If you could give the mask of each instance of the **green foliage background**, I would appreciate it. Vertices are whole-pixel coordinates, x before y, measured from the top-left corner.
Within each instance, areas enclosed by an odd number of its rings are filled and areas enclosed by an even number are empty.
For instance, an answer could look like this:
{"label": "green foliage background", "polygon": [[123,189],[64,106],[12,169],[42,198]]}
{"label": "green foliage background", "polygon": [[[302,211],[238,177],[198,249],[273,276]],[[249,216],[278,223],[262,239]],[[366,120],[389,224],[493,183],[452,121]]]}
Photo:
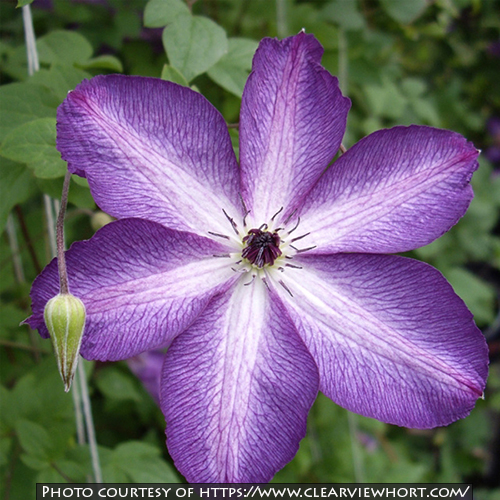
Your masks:
{"label": "green foliage background", "polygon": [[[3,232],[0,246],[0,496],[7,499],[33,498],[35,482],[84,482],[91,471],[88,449],[76,442],[72,397],[63,391],[49,343],[19,324],[29,313],[29,285],[51,256],[47,218],[44,211],[43,196],[60,197],[65,165],[55,147],[55,108],[83,78],[110,72],[161,77],[199,90],[221,111],[229,124],[237,123],[242,91],[258,41],[265,36],[289,36],[303,29],[316,35],[325,48],[324,66],[339,77],[341,88],[353,101],[344,144],[348,147],[373,130],[398,124],[417,123],[452,129],[464,134],[486,153],[500,144],[500,137],[487,131],[487,121],[500,115],[500,2],[496,0],[197,0],[34,0],[19,0],[19,6],[31,4],[41,69],[29,78],[21,9],[14,0],[0,2],[0,227]],[[310,414],[308,433],[295,459],[274,477],[277,482],[474,482],[477,499],[499,499],[500,326],[498,300],[500,285],[500,168],[481,155],[481,167],[472,180],[476,196],[466,216],[451,231],[432,244],[410,254],[439,268],[466,302],[489,341],[492,361],[487,391],[470,416],[450,426],[429,431],[411,431],[348,413],[320,395]],[[164,420],[156,404],[125,363],[85,363],[105,482],[181,482],[164,446]],[[106,217],[98,210],[83,179],[72,179],[66,229],[68,242],[90,237]],[[237,128],[230,128],[231,133],[237,149]]]}

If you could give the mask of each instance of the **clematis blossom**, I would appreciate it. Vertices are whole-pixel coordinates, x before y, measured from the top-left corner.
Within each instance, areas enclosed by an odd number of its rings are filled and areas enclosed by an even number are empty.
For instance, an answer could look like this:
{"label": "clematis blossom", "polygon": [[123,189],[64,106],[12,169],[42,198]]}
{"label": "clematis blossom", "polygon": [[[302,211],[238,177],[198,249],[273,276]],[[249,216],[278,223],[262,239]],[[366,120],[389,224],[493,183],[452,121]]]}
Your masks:
{"label": "clematis blossom", "polygon": [[[123,360],[160,346],[169,345],[162,371],[161,406],[166,418],[167,446],[179,471],[191,482],[266,482],[294,456],[306,431],[306,418],[319,390],[348,410],[400,426],[427,428],[446,425],[468,415],[484,389],[487,372],[487,346],[465,305],[438,271],[421,262],[393,255],[428,244],[450,229],[465,212],[473,196],[469,183],[477,164],[478,151],[458,133],[421,126],[398,127],[373,133],[349,149],[328,168],[342,142],[350,101],[339,92],[338,81],[321,66],[322,47],[313,36],[302,33],[284,40],[264,39],[258,48],[242,100],[240,123],[240,160],[238,165],[224,119],[201,94],[163,80],[115,75],[94,77],[70,92],[58,111],[57,146],[72,173],[85,177],[100,208],[118,219],[99,230],[90,240],[74,243],[66,254],[71,292],[85,303],[88,316],[80,354],[93,360]],[[31,326],[47,337],[42,315],[46,303],[58,290],[57,265],[53,260],[33,283]]]}

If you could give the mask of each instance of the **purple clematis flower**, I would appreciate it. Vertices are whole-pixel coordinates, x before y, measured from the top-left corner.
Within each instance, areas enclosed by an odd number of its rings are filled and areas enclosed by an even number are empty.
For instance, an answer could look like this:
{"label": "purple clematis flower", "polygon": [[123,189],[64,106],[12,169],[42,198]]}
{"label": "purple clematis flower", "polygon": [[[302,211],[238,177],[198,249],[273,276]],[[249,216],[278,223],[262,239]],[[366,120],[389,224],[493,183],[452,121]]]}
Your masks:
{"label": "purple clematis flower", "polygon": [[[339,92],[338,81],[319,65],[323,49],[312,35],[301,34],[284,40],[265,39],[260,43],[243,96],[240,123],[240,165],[236,159],[224,120],[203,96],[189,89],[158,79],[103,75],[82,83],[68,96],[58,111],[58,147],[71,172],[87,178],[97,205],[117,219],[100,230],[89,240],[73,244],[66,254],[71,291],[87,305],[87,324],[80,351],[86,359],[122,360],[170,342],[162,372],[161,406],[166,418],[167,445],[178,469],[191,482],[266,482],[294,456],[305,433],[308,412],[319,390],[348,410],[405,427],[428,428],[445,425],[468,415],[484,388],[487,374],[487,346],[468,309],[439,272],[422,262],[387,254],[411,250],[433,241],[453,226],[466,211],[473,194],[469,184],[479,152],[458,133],[421,126],[401,127],[376,132],[357,143],[327,169],[342,143],[350,101]],[[55,260],[37,278],[32,288],[33,313],[28,322],[45,337],[49,336],[42,319],[45,302],[59,291]]]}

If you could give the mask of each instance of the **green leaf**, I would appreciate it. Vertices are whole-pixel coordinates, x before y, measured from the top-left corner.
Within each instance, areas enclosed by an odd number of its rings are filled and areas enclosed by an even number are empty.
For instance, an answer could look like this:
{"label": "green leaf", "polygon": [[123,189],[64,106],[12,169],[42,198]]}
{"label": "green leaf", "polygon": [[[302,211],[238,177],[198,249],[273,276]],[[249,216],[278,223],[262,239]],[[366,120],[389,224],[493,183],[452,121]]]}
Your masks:
{"label": "green leaf", "polygon": [[92,47],[85,37],[74,31],[55,30],[40,38],[37,43],[39,57],[40,63],[70,65],[76,63],[83,63],[91,58],[93,51]]}
{"label": "green leaf", "polygon": [[252,40],[240,38],[230,38],[228,41],[228,51],[208,72],[208,76],[214,81],[221,86],[241,98],[249,72],[251,69],[253,56],[257,48],[258,43]]}
{"label": "green leaf", "polygon": [[380,116],[395,119],[400,118],[404,111],[408,102],[396,86],[390,79],[385,78],[382,85],[365,85],[365,91],[368,105],[369,105],[374,115],[378,117]]}
{"label": "green leaf", "polygon": [[160,456],[160,450],[155,446],[145,443],[137,441],[131,441],[118,445],[113,452],[113,462],[115,466],[123,471],[136,483],[179,482],[179,480],[171,468]]}
{"label": "green leaf", "polygon": [[173,22],[164,29],[162,39],[171,65],[178,69],[189,81],[211,68],[227,51],[228,47],[227,38],[224,30],[210,19],[202,17],[182,14],[176,17]]}
{"label": "green leaf", "polygon": [[9,437],[0,437],[0,467],[2,467],[8,464],[9,460],[8,456],[12,445],[12,439],[9,435]]}
{"label": "green leaf", "polygon": [[66,171],[66,163],[61,159],[60,154],[56,149],[56,118],[41,118],[22,125],[14,129],[4,140],[0,147],[0,155],[11,160],[27,164],[29,168],[34,171],[35,176],[42,178],[56,178],[64,175]]}
{"label": "green leaf", "polygon": [[178,70],[172,66],[165,64],[162,70],[161,77],[164,80],[170,81],[184,86],[189,86],[189,84],[185,77]]}
{"label": "green leaf", "polygon": [[388,15],[392,17],[395,20],[403,24],[408,24],[412,22],[422,15],[427,6],[426,0],[381,0],[382,7],[384,8]]}
{"label": "green leaf", "polygon": [[123,70],[123,66],[120,60],[114,56],[108,55],[103,55],[90,59],[84,63],[80,63],[79,67],[85,70],[96,69],[103,69],[121,73]]}
{"label": "green leaf", "polygon": [[60,102],[54,94],[44,86],[31,83],[13,83],[0,86],[0,114],[1,118],[0,125],[0,143],[8,133],[18,126],[22,124],[33,120],[39,118],[56,116],[56,109]]}
{"label": "green leaf", "polygon": [[24,419],[22,419],[16,422],[15,428],[17,436],[24,451],[36,458],[47,461],[51,454],[51,439],[47,431],[40,424]]}
{"label": "green leaf", "polygon": [[18,2],[16,8],[22,7],[30,4],[35,0],[18,0]]}
{"label": "green leaf", "polygon": [[358,8],[358,0],[332,0],[326,4],[322,11],[322,15],[328,20],[330,20],[346,30],[358,30],[363,29],[365,22],[363,17]]}
{"label": "green leaf", "polygon": [[[68,201],[79,208],[95,209],[95,203],[90,193],[89,187],[86,179],[82,179],[76,175],[72,175],[69,192]],[[61,196],[63,182],[63,178],[53,179],[41,179],[36,179],[36,183],[40,190],[53,198],[57,199]]]}
{"label": "green leaf", "polygon": [[33,194],[35,186],[32,172],[24,165],[10,161],[4,158],[0,158],[0,232],[5,226],[8,214],[16,204],[24,202]]}
{"label": "green leaf", "polygon": [[181,0],[150,0],[145,7],[144,16],[144,26],[151,28],[164,27],[173,21],[179,14],[190,14],[189,8],[187,7],[186,3]]}
{"label": "green leaf", "polygon": [[117,367],[113,366],[108,368],[101,370],[96,378],[96,383],[98,387],[104,395],[111,399],[118,400],[126,400],[141,401],[141,395],[134,383],[136,379],[133,379],[130,375],[123,372]]}
{"label": "green leaf", "polygon": [[493,287],[470,272],[462,268],[456,267],[448,270],[444,269],[443,273],[453,287],[455,291],[464,301],[474,315],[476,322],[486,324],[492,323],[494,316],[495,299],[496,295]]}
{"label": "green leaf", "polygon": [[82,80],[91,78],[90,74],[80,69],[70,66],[54,65],[48,70],[42,69],[34,74],[30,79],[30,83],[36,83],[44,86],[50,89],[56,96],[60,104],[63,101],[69,91],[74,89]]}

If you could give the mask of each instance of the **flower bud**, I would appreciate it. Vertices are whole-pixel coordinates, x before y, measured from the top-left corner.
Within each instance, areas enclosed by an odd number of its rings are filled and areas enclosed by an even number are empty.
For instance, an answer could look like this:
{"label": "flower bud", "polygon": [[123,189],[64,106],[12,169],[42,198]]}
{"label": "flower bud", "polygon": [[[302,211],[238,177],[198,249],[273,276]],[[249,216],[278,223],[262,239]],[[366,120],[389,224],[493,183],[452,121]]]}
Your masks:
{"label": "flower bud", "polygon": [[100,211],[97,211],[92,215],[91,220],[91,226],[94,231],[96,231],[100,229],[106,225],[114,220],[111,216],[104,212]]}
{"label": "flower bud", "polygon": [[84,330],[86,314],[85,307],[82,301],[78,298],[70,294],[59,294],[47,302],[44,312],[44,320],[50,335],[56,356],[60,374],[65,386],[65,391],[68,392],[71,386],[77,366],[81,342]]}

